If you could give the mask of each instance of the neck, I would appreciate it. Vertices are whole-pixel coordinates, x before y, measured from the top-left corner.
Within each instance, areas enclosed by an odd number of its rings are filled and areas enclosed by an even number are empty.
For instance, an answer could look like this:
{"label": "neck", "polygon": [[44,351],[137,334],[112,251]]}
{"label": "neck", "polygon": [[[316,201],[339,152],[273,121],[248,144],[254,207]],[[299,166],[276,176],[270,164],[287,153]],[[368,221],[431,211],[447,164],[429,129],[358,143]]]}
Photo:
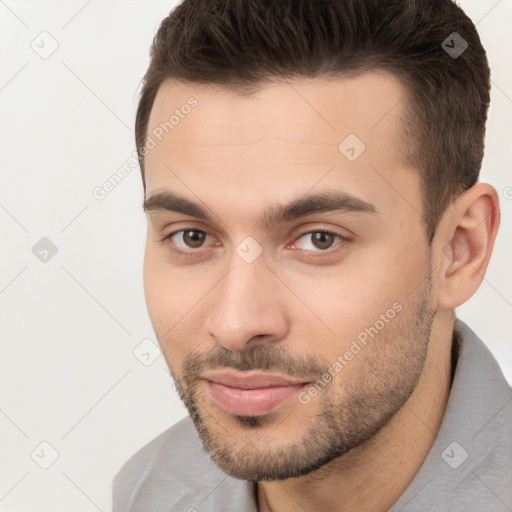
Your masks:
{"label": "neck", "polygon": [[424,369],[416,388],[402,408],[393,416],[391,420],[370,439],[319,469],[305,476],[281,481],[258,482],[257,493],[260,512],[294,512],[298,510],[311,511],[320,510],[346,512],[385,512],[392,506],[409,485],[428,454],[435,440],[443,418],[451,387],[451,351],[453,331],[453,313],[449,310],[437,311],[432,327],[429,347]]}

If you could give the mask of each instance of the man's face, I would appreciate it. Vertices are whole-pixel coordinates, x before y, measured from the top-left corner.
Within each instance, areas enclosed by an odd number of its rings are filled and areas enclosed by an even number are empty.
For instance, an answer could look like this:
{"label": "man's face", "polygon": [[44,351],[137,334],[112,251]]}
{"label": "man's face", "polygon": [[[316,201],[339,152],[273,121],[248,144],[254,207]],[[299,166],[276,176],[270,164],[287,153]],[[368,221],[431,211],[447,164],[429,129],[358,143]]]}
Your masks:
{"label": "man's face", "polygon": [[[423,224],[419,173],[405,161],[401,117],[405,108],[404,91],[397,79],[385,73],[366,73],[355,78],[300,80],[268,85],[245,97],[225,88],[168,82],[160,87],[152,111],[147,134],[157,143],[146,157],[146,199],[148,206],[148,230],[144,271],[146,300],[154,328],[180,394],[209,453],[223,470],[238,478],[253,480],[281,479],[306,474],[368,439],[379,430],[412,394],[423,368],[434,310],[430,273],[430,254]],[[164,197],[168,192],[197,204],[207,216],[183,207],[190,205]],[[325,207],[328,198],[337,203]]]}

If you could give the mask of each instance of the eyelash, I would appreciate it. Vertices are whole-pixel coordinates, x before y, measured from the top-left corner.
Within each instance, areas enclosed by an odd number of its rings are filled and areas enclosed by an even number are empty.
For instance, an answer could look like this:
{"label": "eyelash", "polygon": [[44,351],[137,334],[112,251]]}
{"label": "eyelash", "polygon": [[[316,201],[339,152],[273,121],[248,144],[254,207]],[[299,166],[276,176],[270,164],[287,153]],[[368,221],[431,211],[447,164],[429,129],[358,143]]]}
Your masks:
{"label": "eyelash", "polygon": [[[206,231],[199,229],[189,227],[175,231],[166,235],[158,241],[159,243],[165,246],[169,246],[170,250],[179,256],[190,257],[197,256],[199,252],[200,254],[202,247],[197,250],[184,251],[172,244],[171,240],[173,236],[179,233],[190,231],[200,232],[210,236]],[[340,243],[327,249],[315,251],[302,250],[303,254],[306,258],[315,258],[330,253],[337,249],[332,249],[332,247],[336,247],[344,242],[348,242],[348,238],[335,231],[327,229],[317,229],[302,233],[297,239],[298,240],[306,235],[310,235],[316,233],[324,233],[340,238]]]}

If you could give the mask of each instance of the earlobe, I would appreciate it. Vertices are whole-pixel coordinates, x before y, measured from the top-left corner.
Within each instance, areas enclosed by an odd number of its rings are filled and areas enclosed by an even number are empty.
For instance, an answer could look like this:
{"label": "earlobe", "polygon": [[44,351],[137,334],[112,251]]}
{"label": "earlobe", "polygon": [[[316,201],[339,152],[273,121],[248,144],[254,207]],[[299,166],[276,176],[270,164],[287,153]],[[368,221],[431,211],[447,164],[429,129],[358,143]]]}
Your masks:
{"label": "earlobe", "polygon": [[442,244],[438,259],[440,266],[438,294],[438,304],[440,308],[452,309],[459,306],[465,302],[476,292],[482,281],[489,262],[500,221],[499,204],[498,195],[493,187],[484,183],[478,183],[459,197],[452,206],[445,213],[439,225],[437,245]]}

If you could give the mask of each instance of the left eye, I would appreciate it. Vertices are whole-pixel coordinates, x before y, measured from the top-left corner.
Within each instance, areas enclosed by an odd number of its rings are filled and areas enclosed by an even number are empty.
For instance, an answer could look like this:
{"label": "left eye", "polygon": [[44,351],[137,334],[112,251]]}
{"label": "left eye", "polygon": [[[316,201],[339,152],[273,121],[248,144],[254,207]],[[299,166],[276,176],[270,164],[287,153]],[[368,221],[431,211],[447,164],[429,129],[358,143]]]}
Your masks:
{"label": "left eye", "polygon": [[[321,230],[316,231],[312,231],[304,234],[297,240],[305,239],[306,243],[299,249],[316,252],[326,251],[332,247],[336,238],[337,238],[342,242],[346,239],[341,235],[331,231]],[[295,242],[294,245],[298,245]]]}

